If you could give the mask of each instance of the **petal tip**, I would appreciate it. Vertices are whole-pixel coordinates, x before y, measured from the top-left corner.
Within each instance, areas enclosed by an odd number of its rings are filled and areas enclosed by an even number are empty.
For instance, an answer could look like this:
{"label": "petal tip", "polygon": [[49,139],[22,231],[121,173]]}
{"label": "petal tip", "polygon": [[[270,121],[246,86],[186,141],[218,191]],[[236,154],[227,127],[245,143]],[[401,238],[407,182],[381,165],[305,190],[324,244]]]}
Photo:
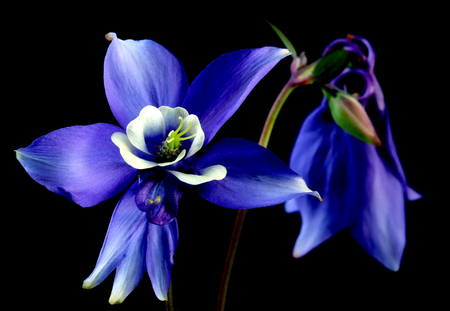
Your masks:
{"label": "petal tip", "polygon": [[15,155],[18,160],[20,161],[21,156],[22,158],[22,153],[19,152],[20,148],[19,150],[14,150]]}
{"label": "petal tip", "polygon": [[119,299],[116,297],[110,297],[109,302],[108,300],[109,304],[113,305],[117,305],[122,303],[123,301],[123,299]]}
{"label": "petal tip", "polygon": [[93,282],[88,281],[88,279],[84,281],[82,285],[82,288],[88,290],[92,289],[94,287],[92,283]]}
{"label": "petal tip", "polygon": [[292,54],[290,50],[289,52],[289,50],[285,48],[281,50],[283,51],[281,52],[283,56],[287,56]]}
{"label": "petal tip", "polygon": [[300,250],[294,249],[292,255],[295,259],[296,257],[296,259],[301,257],[303,255],[298,251]]}
{"label": "petal tip", "polygon": [[115,35],[117,34],[113,32],[110,32],[106,34],[105,37],[106,40],[111,41],[118,36]]}
{"label": "petal tip", "polygon": [[156,292],[155,290],[155,294],[160,301],[168,301],[168,295],[163,293],[164,292]]}
{"label": "petal tip", "polygon": [[311,194],[312,195],[316,197],[321,201],[319,202],[324,202],[324,201],[320,195],[317,191],[312,191]]}

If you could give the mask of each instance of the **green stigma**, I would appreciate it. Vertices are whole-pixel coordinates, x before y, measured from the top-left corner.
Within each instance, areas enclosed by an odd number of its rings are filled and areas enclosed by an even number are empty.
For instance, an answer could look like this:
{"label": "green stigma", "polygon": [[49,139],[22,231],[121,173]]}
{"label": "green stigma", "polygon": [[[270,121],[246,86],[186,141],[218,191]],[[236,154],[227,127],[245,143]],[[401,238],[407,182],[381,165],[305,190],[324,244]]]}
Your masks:
{"label": "green stigma", "polygon": [[187,137],[183,137],[190,129],[194,122],[190,122],[189,126],[185,130],[181,132],[180,131],[183,125],[184,121],[183,117],[179,117],[180,123],[179,127],[175,131],[173,130],[169,132],[167,139],[163,142],[162,146],[156,146],[159,150],[158,156],[164,159],[169,160],[175,159],[181,152],[180,146],[181,147],[184,141],[192,138],[196,136],[197,134],[192,135]]}
{"label": "green stigma", "polygon": [[178,149],[180,146],[180,142],[186,140],[187,140],[196,136],[196,134],[192,135],[188,137],[182,137],[183,135],[187,133],[192,126],[192,121],[189,125],[183,132],[179,133],[183,125],[184,121],[182,117],[179,117],[180,123],[179,127],[174,131],[172,130],[169,134],[167,140],[166,138],[167,147],[170,149]]}

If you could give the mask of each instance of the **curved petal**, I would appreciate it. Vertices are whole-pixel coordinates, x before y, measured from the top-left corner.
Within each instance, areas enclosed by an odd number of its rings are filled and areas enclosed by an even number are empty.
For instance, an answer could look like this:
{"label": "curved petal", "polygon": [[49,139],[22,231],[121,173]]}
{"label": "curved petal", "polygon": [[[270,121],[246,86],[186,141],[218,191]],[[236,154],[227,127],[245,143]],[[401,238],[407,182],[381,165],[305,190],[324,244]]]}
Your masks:
{"label": "curved petal", "polygon": [[83,207],[93,206],[117,194],[128,187],[137,174],[136,170],[125,163],[120,155],[117,148],[111,141],[111,135],[122,130],[116,126],[101,123],[85,126],[75,126],[56,130],[35,140],[29,147],[20,149],[16,151],[17,158],[31,177],[51,191],[64,196]]}
{"label": "curved petal", "polygon": [[134,289],[138,285],[146,271],[146,242],[145,235],[143,235],[138,237],[135,242],[130,244],[122,260],[117,266],[112,291],[109,300],[109,304],[121,304],[124,300]]}
{"label": "curved petal", "polygon": [[224,179],[217,181],[212,181],[199,185],[197,189],[200,195],[210,202],[226,207],[240,209],[275,205],[303,194],[310,194],[318,196],[318,193],[308,189],[303,179],[295,173],[276,156],[271,152],[257,144],[241,139],[223,139],[211,146],[191,165],[195,172],[215,165],[220,165],[226,168],[227,173]]}
{"label": "curved petal", "polygon": [[148,146],[160,146],[161,144],[166,138],[165,124],[163,116],[159,109],[152,106],[145,106],[140,112],[138,117],[129,123],[126,129],[127,136],[130,142],[138,149],[150,155],[152,153],[148,150]]}
{"label": "curved petal", "polygon": [[114,286],[113,292],[110,299],[110,303],[120,303],[132,291],[139,282],[142,277],[144,270],[143,263],[145,259],[142,255],[146,253],[146,244],[147,224],[146,215],[136,207],[134,198],[138,188],[138,182],[135,182],[127,191],[118,203],[114,212],[97,262],[95,268],[90,276],[83,282],[83,288],[90,289],[98,285],[116,268],[118,269]]}
{"label": "curved petal", "polygon": [[163,167],[169,166],[178,162],[181,161],[186,154],[186,150],[184,148],[180,153],[175,160],[168,162],[166,162],[158,163],[158,166]]}
{"label": "curved petal", "polygon": [[183,146],[188,152],[185,158],[188,158],[197,153],[203,146],[205,138],[205,135],[202,129],[201,125],[197,116],[190,114],[185,120],[185,125],[191,126],[188,132],[186,132],[185,137],[189,137],[193,136],[193,138],[183,141]]}
{"label": "curved petal", "polygon": [[138,41],[118,39],[115,34],[111,32],[112,41],[105,56],[104,67],[104,82],[106,95],[112,111],[120,125],[125,129],[129,122],[136,118],[144,107],[150,105],[159,107],[163,105],[173,107],[180,106],[186,94],[189,84],[183,67],[177,58],[170,52],[162,46],[152,40],[142,40]]}
{"label": "curved petal", "polygon": [[227,174],[227,171],[225,167],[221,165],[214,165],[198,170],[197,174],[191,174],[183,173],[178,171],[168,170],[166,171],[172,174],[181,181],[187,184],[192,185],[197,185],[212,181],[213,180],[221,180],[225,178]]}
{"label": "curved petal", "polygon": [[146,169],[152,168],[159,165],[158,163],[148,160],[144,159],[145,155],[136,148],[129,140],[126,134],[122,132],[116,132],[111,135],[111,141],[120,149],[120,154],[125,162],[131,167],[141,170]]}
{"label": "curved petal", "polygon": [[290,167],[296,172],[307,180],[310,186],[318,190],[325,202],[320,202],[304,197],[299,197],[285,203],[286,212],[300,212],[302,219],[302,224],[299,236],[294,247],[294,257],[301,257],[336,233],[352,224],[360,216],[360,211],[366,202],[366,192],[364,188],[365,176],[365,171],[368,164],[365,152],[365,146],[376,148],[366,144],[347,134],[332,121],[330,113],[326,106],[320,106],[305,119],[291,154]]}
{"label": "curved petal", "polygon": [[172,130],[176,130],[180,124],[180,117],[184,119],[188,117],[189,113],[186,109],[179,107],[173,107],[175,108],[164,106],[160,106],[159,110],[163,117],[165,121],[165,127],[167,134]]}
{"label": "curved petal", "polygon": [[120,154],[125,162],[131,167],[135,169],[141,170],[148,169],[158,166],[162,167],[169,166],[178,162],[182,160],[186,153],[186,150],[182,150],[175,160],[168,162],[157,163],[146,159],[151,156],[141,151],[132,145],[126,134],[120,132],[116,132],[112,134],[111,139],[115,145],[119,148]]}
{"label": "curved petal", "polygon": [[190,114],[194,114],[198,116],[205,134],[205,145],[209,142],[224,123],[231,117],[254,87],[281,59],[289,55],[288,49],[281,49],[273,47],[265,47],[258,49],[251,49],[236,51],[222,55],[206,67],[196,78],[189,89],[183,104],[183,107],[188,110]]}
{"label": "curved petal", "polygon": [[175,131],[179,127],[180,123],[180,117],[184,120],[180,132],[184,131],[189,127],[191,128],[187,131],[184,136],[187,137],[194,136],[193,138],[183,141],[183,149],[188,150],[186,158],[190,157],[200,150],[203,145],[205,136],[200,123],[197,116],[190,114],[186,109],[179,107],[172,108],[164,106],[159,108],[159,109],[164,117],[167,135],[171,131]]}
{"label": "curved petal", "polygon": [[401,181],[394,176],[386,167],[374,150],[371,150],[376,153],[367,156],[371,159],[370,165],[367,169],[366,183],[367,187],[367,201],[360,218],[351,228],[352,234],[358,242],[365,250],[389,269],[396,271],[400,268],[401,260],[406,243],[405,220],[405,213],[404,208],[405,204],[403,188]]}
{"label": "curved petal", "polygon": [[148,273],[156,296],[161,300],[167,300],[167,295],[170,284],[171,276],[171,270],[174,264],[173,255],[174,257],[178,242],[178,227],[176,219],[175,220],[165,225],[161,225],[161,226],[148,223],[146,263]]}

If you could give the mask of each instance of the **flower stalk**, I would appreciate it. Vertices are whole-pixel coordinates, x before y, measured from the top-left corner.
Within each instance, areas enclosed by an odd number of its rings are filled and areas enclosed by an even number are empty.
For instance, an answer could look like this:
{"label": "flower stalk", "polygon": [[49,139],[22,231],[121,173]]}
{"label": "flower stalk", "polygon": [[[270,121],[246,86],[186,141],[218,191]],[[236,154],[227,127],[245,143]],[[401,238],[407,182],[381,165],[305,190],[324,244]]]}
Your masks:
{"label": "flower stalk", "polygon": [[240,236],[244,222],[247,209],[242,209],[238,210],[236,219],[232,234],[230,243],[224,268],[220,285],[217,307],[217,311],[224,311],[228,286],[232,268],[238,244]]}
{"label": "flower stalk", "polygon": [[258,144],[266,148],[267,148],[271,135],[274,125],[279,113],[285,102],[289,96],[296,87],[296,86],[292,84],[292,80],[290,79],[283,88],[277,97],[266,119],[260,138]]}
{"label": "flower stalk", "polygon": [[[235,222],[224,268],[221,281],[218,298],[217,311],[224,311],[228,286],[232,268],[238,245],[247,210],[245,209],[238,210]],[[293,84],[292,75],[277,97],[267,117],[258,143],[263,147],[267,148],[272,132],[276,120],[282,107],[289,96],[297,86]],[[297,61],[295,57],[293,62]]]}
{"label": "flower stalk", "polygon": [[171,282],[169,287],[168,294],[168,300],[165,302],[166,306],[166,311],[175,311],[173,300],[172,282]]}

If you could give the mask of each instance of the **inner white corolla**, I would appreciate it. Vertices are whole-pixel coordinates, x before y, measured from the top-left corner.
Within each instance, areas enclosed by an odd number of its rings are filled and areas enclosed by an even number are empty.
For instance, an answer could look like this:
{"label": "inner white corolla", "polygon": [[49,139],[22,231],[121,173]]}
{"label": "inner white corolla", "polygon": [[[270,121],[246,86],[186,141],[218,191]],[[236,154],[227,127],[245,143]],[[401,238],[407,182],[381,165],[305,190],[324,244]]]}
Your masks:
{"label": "inner white corolla", "polygon": [[194,174],[190,174],[175,170],[176,164],[182,160],[191,157],[202,148],[205,136],[199,120],[197,116],[192,114],[190,116],[186,109],[179,107],[174,108],[163,106],[157,108],[153,106],[146,106],[141,111],[138,117],[129,123],[126,129],[126,134],[119,132],[114,133],[111,138],[114,144],[120,149],[120,153],[126,163],[134,168],[141,170],[151,169],[156,167],[167,168],[165,171],[170,173],[177,177],[181,181],[192,185],[196,185],[213,180],[220,180],[226,177],[227,172],[226,168],[221,165],[215,165],[205,168]]}

